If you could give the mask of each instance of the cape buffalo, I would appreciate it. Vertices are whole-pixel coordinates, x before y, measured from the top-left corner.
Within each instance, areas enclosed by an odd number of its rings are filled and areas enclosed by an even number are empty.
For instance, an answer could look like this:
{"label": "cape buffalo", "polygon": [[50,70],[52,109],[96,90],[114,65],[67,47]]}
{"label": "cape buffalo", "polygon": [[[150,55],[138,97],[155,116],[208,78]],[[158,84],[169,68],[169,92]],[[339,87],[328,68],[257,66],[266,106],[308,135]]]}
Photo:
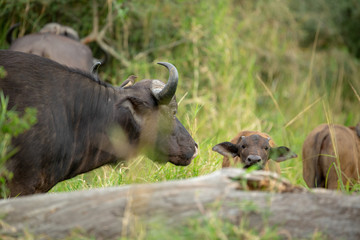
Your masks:
{"label": "cape buffalo", "polygon": [[128,84],[124,87],[116,87],[100,82],[89,73],[67,67],[51,60],[31,54],[6,50],[0,50],[0,64],[6,71],[6,76],[0,79],[0,88],[9,99],[9,109],[14,108],[22,113],[26,107],[32,107],[37,109],[37,123],[28,131],[13,139],[12,145],[18,148],[17,153],[6,162],[6,167],[13,173],[13,177],[8,184],[12,196],[46,192],[59,182],[94,169],[106,164],[128,159],[143,150],[152,160],[164,163],[168,162],[182,166],[188,165],[197,154],[197,145],[184,127],[176,117],[177,109],[177,103],[175,97],[178,79],[177,69],[169,63],[158,63],[169,68],[169,78],[166,85],[158,80],[142,80],[132,85]]}
{"label": "cape buffalo", "polygon": [[264,169],[269,159],[271,159],[277,162],[281,162],[291,158],[295,158],[298,156],[288,148],[284,146],[279,147],[275,147],[275,144],[268,134],[260,132],[254,131],[240,131],[238,135],[229,142],[223,142],[216,145],[211,150],[218,152],[224,156],[222,167],[227,167],[241,163],[245,169],[246,168],[256,165],[260,169]]}
{"label": "cape buffalo", "polygon": [[331,189],[337,189],[339,185],[339,176],[341,175],[342,182],[345,186],[348,182],[350,185],[355,181],[360,179],[360,123],[355,127],[350,127],[334,124],[322,124],[315,128],[305,139],[302,150],[303,168],[303,177],[309,188],[319,187]]}
{"label": "cape buffalo", "polygon": [[15,25],[10,28],[7,34],[7,40],[10,45],[9,50],[25,52],[48,58],[72,68],[78,68],[85,71],[89,71],[97,60],[93,58],[93,54],[89,47],[80,42],[76,31],[69,27],[54,23],[46,24],[38,33],[29,34],[14,40],[12,38],[12,31],[19,25]]}

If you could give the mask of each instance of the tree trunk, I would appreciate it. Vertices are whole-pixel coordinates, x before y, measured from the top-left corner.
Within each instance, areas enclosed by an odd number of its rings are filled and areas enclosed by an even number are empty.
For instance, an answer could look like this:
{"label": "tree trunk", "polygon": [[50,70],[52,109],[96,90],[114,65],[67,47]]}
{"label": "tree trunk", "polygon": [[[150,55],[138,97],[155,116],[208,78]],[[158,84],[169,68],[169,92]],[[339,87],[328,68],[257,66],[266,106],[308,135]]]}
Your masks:
{"label": "tree trunk", "polygon": [[17,237],[29,233],[44,238],[63,238],[74,233],[74,229],[80,229],[88,236],[93,236],[97,239],[114,239],[120,236],[137,236],[139,227],[148,228],[154,223],[159,222],[168,227],[177,227],[191,219],[205,220],[211,218],[223,219],[237,225],[241,220],[246,218],[250,228],[261,229],[265,226],[277,226],[280,235],[283,234],[284,238],[310,238],[315,232],[320,232],[329,239],[360,239],[360,195],[345,195],[337,192],[325,190],[311,192],[301,188],[293,186],[273,173],[258,171],[247,174],[241,169],[228,168],[220,170],[208,175],[190,179],[150,184],[131,185],[66,193],[42,194],[0,201],[0,224],[1,228],[0,237]]}

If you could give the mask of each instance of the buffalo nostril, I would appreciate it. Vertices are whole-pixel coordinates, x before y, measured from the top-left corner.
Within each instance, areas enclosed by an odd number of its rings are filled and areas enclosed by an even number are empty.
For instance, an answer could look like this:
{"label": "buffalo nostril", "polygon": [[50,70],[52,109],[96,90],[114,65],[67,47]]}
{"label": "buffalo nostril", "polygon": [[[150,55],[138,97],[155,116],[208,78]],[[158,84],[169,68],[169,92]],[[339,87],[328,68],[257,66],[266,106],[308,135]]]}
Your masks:
{"label": "buffalo nostril", "polygon": [[249,155],[247,158],[247,162],[251,164],[254,164],[260,162],[262,160],[260,156],[254,155]]}

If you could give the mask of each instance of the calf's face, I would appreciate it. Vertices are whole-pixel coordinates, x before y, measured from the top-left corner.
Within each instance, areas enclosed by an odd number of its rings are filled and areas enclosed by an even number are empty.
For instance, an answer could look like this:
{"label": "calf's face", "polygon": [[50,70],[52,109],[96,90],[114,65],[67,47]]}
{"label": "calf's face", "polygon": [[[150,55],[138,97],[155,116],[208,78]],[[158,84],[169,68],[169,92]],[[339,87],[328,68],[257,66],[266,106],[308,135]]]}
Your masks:
{"label": "calf's face", "polygon": [[269,142],[271,138],[265,138],[257,134],[247,136],[241,136],[238,143],[236,144],[230,142],[226,142],[220,143],[214,146],[212,150],[217,152],[227,157],[231,157],[235,159],[237,156],[240,160],[244,168],[247,168],[252,166],[256,166],[260,169],[263,169],[268,159],[272,159],[278,162],[284,161],[288,159],[297,157],[298,156],[288,148],[284,146],[278,147],[271,147]]}
{"label": "calf's face", "polygon": [[258,135],[252,135],[248,137],[241,137],[241,139],[240,144],[239,142],[240,147],[237,151],[243,163],[245,168],[256,164],[261,166],[265,165],[266,160],[269,158],[270,148],[269,139],[266,139]]}

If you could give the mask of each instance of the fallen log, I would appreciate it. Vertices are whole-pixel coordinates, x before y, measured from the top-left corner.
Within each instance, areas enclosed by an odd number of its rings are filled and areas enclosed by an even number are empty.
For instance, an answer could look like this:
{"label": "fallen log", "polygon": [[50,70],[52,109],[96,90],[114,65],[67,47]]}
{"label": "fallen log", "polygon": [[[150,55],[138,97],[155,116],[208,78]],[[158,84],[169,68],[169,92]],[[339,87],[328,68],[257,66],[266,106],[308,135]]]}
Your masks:
{"label": "fallen log", "polygon": [[150,184],[141,184],[66,193],[42,194],[0,201],[0,238],[16,238],[28,233],[43,239],[61,239],[70,235],[75,229],[79,229],[88,236],[92,236],[98,239],[114,239],[123,236],[135,237],[140,226],[146,229],[153,223],[161,222],[167,227],[178,227],[190,219],[207,219],[213,217],[236,224],[245,218],[251,228],[260,230],[265,226],[276,226],[278,231],[285,239],[294,238],[311,238],[315,232],[321,232],[327,239],[360,239],[360,195],[345,195],[337,192],[326,190],[312,192],[299,187],[295,187],[274,173],[259,171],[248,173],[241,169],[228,168],[220,170],[208,175],[190,179]]}

